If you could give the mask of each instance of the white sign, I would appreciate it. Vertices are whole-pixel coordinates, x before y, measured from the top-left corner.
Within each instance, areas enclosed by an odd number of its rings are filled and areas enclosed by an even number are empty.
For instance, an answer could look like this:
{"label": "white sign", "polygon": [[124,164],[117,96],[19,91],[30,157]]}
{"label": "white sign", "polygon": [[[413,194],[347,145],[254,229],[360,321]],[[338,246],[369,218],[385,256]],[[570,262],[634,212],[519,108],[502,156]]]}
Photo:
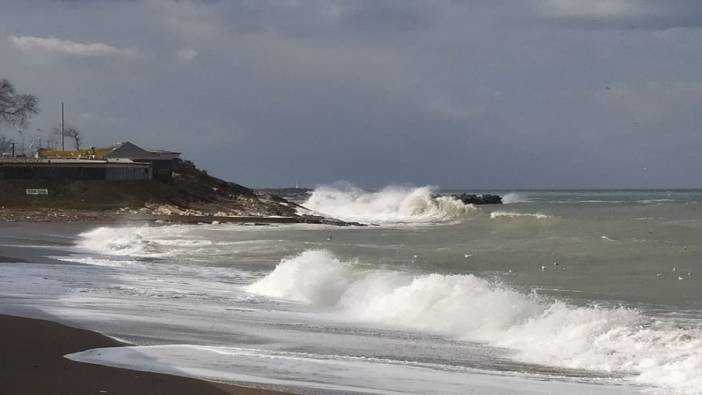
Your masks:
{"label": "white sign", "polygon": [[48,195],[49,193],[48,189],[26,189],[26,195]]}

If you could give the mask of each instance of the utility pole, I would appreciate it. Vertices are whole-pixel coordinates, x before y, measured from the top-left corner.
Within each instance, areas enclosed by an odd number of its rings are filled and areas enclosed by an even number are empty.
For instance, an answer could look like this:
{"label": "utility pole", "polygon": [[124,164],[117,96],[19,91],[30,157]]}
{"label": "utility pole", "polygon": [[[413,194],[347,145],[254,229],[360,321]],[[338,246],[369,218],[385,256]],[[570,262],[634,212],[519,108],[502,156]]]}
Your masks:
{"label": "utility pole", "polygon": [[65,151],[65,138],[64,125],[65,121],[64,116],[64,104],[65,103],[61,102],[61,109],[62,111],[61,116],[62,118],[61,123],[62,151]]}

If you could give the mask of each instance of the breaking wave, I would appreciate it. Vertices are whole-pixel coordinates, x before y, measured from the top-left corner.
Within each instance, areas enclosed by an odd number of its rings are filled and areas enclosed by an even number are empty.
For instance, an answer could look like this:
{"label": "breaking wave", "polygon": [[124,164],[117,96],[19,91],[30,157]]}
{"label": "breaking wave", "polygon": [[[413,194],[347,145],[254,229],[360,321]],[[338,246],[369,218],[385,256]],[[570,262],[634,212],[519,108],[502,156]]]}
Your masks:
{"label": "breaking wave", "polygon": [[78,247],[87,250],[106,255],[133,256],[150,257],[163,255],[165,251],[157,240],[154,240],[155,233],[151,227],[101,227],[90,231],[80,234],[81,239],[78,243]]}
{"label": "breaking wave", "polygon": [[83,252],[96,253],[105,256],[147,258],[189,258],[200,259],[221,256],[229,257],[236,254],[266,254],[276,250],[282,251],[287,248],[284,244],[264,238],[236,240],[216,237],[218,232],[264,232],[279,231],[283,232],[296,229],[320,229],[320,226],[311,224],[293,224],[277,227],[262,227],[244,226],[237,224],[227,224],[213,225],[204,224],[200,225],[127,226],[101,227],[80,234],[76,247]]}
{"label": "breaking wave", "polygon": [[180,255],[191,255],[199,252],[208,251],[212,253],[218,252],[220,245],[195,232],[198,227],[191,225],[170,225],[168,226],[135,226],[113,227],[100,227],[80,234],[80,239],[77,246],[81,249],[105,255],[143,257],[166,257]]}
{"label": "breaking wave", "polygon": [[288,299],[330,309],[346,319],[434,332],[469,341],[475,341],[513,350],[515,359],[532,363],[623,374],[633,383],[656,387],[663,391],[689,394],[700,393],[702,383],[702,329],[677,327],[672,321],[657,320],[629,308],[580,307],[532,294],[523,294],[504,285],[471,275],[445,275],[439,274],[417,275],[395,271],[365,270],[353,263],[342,261],[326,250],[309,250],[297,256],[283,260],[269,275],[248,287],[249,292],[272,297]]}
{"label": "breaking wave", "polygon": [[423,187],[415,188],[395,186],[389,186],[377,192],[369,192],[347,183],[338,183],[333,185],[317,187],[303,205],[310,210],[329,216],[343,220],[370,223],[425,223],[454,221],[473,213],[476,209],[471,205],[466,205],[452,197],[444,196],[434,197],[430,187]]}

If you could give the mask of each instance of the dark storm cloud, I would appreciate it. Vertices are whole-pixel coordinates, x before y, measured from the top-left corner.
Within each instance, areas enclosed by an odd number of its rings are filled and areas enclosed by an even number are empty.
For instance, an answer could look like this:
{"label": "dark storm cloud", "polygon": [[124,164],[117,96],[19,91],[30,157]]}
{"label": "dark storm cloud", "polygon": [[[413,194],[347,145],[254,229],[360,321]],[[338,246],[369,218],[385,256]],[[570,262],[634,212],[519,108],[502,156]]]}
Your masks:
{"label": "dark storm cloud", "polygon": [[699,185],[702,139],[700,128],[702,32],[694,28],[700,8],[693,2],[574,0],[476,1],[173,1],[0,1],[0,77],[10,78],[21,91],[33,92],[42,99],[42,111],[31,127],[47,131],[56,124],[60,100],[67,102],[69,120],[84,131],[87,144],[104,145],[128,138],[144,145],[178,150],[220,176],[252,185],[312,184],[343,179],[374,186],[395,182],[461,187],[637,187]]}

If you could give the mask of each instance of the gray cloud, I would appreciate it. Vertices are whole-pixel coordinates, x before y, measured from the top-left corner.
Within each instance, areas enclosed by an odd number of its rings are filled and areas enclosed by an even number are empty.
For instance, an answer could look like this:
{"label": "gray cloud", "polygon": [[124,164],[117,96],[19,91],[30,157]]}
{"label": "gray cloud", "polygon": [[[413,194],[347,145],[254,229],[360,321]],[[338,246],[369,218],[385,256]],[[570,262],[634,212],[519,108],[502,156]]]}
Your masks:
{"label": "gray cloud", "polygon": [[702,3],[695,0],[672,0],[668,1],[652,0],[537,0],[534,4],[543,16],[568,25],[583,25],[592,27],[605,26],[623,28],[664,29],[684,27],[702,27]]}
{"label": "gray cloud", "polygon": [[57,38],[52,36],[46,37],[22,36],[15,36],[13,35],[8,38],[16,48],[22,51],[29,52],[43,52],[62,55],[85,57],[120,56],[133,56],[134,50],[119,49],[104,43],[81,43]]}
{"label": "gray cloud", "polygon": [[[698,186],[702,144],[700,104],[702,31],[676,17],[697,15],[695,3],[622,0],[619,4],[597,0],[590,9],[578,1],[533,0],[521,1],[259,1],[14,1],[0,0],[0,70],[23,91],[33,92],[42,99],[42,113],[33,120],[32,129],[49,130],[57,123],[60,101],[66,101],[69,121],[83,130],[88,144],[104,145],[128,138],[147,146],[179,150],[220,176],[251,185],[313,184],[344,179],[374,187],[393,182],[476,188]],[[17,50],[10,36],[48,38],[80,44],[103,43],[119,52],[108,56],[46,55]],[[125,49],[137,49],[138,56],[118,56]]]}

